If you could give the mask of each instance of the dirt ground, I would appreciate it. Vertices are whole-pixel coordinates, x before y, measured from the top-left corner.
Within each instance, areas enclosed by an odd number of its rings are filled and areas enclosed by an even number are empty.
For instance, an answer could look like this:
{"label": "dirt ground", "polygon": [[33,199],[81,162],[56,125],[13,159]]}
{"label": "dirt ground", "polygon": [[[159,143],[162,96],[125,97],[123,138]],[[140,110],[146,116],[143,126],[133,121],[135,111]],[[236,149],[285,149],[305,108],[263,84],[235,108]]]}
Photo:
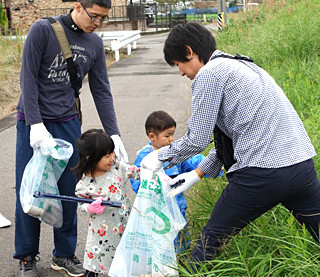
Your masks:
{"label": "dirt ground", "polygon": [[6,116],[9,115],[14,112],[20,95],[20,91],[19,74],[20,68],[12,68],[10,74],[6,74],[6,77],[2,79],[0,86],[0,120]]}

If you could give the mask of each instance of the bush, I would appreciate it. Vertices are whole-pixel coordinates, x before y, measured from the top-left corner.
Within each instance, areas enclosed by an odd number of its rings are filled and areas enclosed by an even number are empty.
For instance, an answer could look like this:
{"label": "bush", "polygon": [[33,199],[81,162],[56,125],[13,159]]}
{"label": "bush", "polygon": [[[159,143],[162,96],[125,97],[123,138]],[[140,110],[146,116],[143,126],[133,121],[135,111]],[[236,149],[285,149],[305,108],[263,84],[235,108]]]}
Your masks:
{"label": "bush", "polygon": [[8,17],[7,19],[5,8],[4,10],[2,6],[0,2],[0,27],[5,28],[9,27],[8,26]]}

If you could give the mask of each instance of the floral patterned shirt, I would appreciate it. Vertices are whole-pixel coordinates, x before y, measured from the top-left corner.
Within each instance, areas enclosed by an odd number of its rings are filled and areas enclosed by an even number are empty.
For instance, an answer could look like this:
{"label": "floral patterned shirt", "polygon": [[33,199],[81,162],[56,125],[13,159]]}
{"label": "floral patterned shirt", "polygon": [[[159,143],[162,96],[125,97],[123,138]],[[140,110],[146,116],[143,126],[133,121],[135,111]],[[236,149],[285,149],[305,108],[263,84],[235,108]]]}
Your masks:
{"label": "floral patterned shirt", "polygon": [[80,209],[89,214],[89,221],[88,232],[85,250],[84,263],[84,268],[95,273],[107,273],[115,253],[116,248],[120,241],[122,235],[126,226],[131,209],[131,204],[127,192],[127,188],[131,190],[131,186],[129,178],[136,179],[140,179],[139,168],[120,162],[115,163],[110,172],[106,172],[104,175],[94,178],[83,175],[81,179],[77,184],[75,194],[79,197],[95,199],[102,196],[104,200],[122,203],[122,207],[118,208],[107,206],[101,214],[90,214],[87,209],[88,204],[81,204]]}

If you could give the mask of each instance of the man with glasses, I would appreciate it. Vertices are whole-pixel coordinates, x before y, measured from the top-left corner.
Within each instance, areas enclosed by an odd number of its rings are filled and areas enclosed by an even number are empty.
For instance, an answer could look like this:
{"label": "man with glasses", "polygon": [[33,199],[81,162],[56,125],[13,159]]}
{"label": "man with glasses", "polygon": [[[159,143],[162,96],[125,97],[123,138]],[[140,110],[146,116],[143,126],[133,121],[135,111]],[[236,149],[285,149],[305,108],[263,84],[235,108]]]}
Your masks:
{"label": "man with glasses", "polygon": [[[23,52],[20,78],[21,88],[21,95],[17,108],[16,183],[15,253],[13,257],[20,260],[20,267],[19,276],[28,277],[39,276],[36,270],[36,257],[39,253],[40,221],[24,213],[20,203],[20,189],[22,176],[26,165],[33,155],[33,149],[42,146],[51,146],[55,144],[52,138],[61,138],[73,144],[74,152],[65,171],[59,180],[58,184],[60,195],[73,195],[77,181],[72,169],[78,162],[78,156],[75,143],[81,133],[79,120],[77,116],[74,93],[70,80],[68,70],[55,34],[48,20],[42,19],[33,24],[26,39]],[[127,163],[128,158],[120,137],[107,72],[103,42],[99,36],[93,33],[107,18],[111,5],[111,0],[82,0],[75,3],[74,8],[69,14],[55,17],[63,26],[71,48],[78,75],[82,81],[87,74],[90,88],[100,119],[105,130],[114,139],[116,155]],[[55,270],[64,271],[71,276],[84,276],[84,270],[81,263],[74,255],[77,242],[77,204],[72,202],[63,202],[63,224],[61,228],[54,230],[54,247],[51,267]]]}
{"label": "man with glasses", "polygon": [[83,4],[81,3],[82,6],[85,11],[93,23],[101,23],[105,21],[108,21],[109,20],[109,16],[107,15],[100,18],[99,16],[93,16],[89,13],[88,12]]}

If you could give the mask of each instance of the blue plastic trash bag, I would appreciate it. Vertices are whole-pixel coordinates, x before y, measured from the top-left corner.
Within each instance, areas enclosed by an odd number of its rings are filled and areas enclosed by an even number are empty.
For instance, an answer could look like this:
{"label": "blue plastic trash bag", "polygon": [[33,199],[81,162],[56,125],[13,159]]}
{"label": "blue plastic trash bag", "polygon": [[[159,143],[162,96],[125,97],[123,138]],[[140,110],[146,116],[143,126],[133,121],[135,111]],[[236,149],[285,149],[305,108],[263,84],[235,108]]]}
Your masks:
{"label": "blue plastic trash bag", "polygon": [[24,212],[40,220],[57,228],[61,228],[63,221],[63,211],[61,201],[62,200],[39,198],[32,197],[35,191],[39,191],[43,193],[47,193],[59,195],[59,190],[57,184],[60,177],[65,169],[70,158],[73,152],[73,145],[61,139],[54,139],[56,143],[56,147],[43,147],[34,149],[34,152],[24,171],[20,191],[20,201]]}

